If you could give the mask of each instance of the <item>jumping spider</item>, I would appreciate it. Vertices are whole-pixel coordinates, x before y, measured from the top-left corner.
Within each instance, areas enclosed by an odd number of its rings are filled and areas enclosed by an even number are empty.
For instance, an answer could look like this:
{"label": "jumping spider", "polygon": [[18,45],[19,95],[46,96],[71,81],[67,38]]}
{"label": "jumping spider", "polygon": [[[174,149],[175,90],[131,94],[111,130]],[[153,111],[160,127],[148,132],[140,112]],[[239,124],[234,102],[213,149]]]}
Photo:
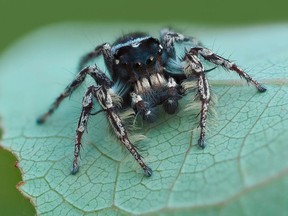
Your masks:
{"label": "jumping spider", "polygon": [[[210,70],[205,70],[203,64],[206,61],[212,63],[217,66],[221,66],[225,69],[236,72],[239,76],[255,86],[259,92],[265,92],[266,88],[259,83],[234,63],[214,53],[210,50],[206,48],[196,39],[192,37],[188,37],[168,29],[163,29],[160,33],[160,39],[155,38],[143,33],[131,33],[119,38],[111,46],[108,42],[98,46],[94,50],[83,57],[80,63],[80,67],[83,68],[54,102],[48,111],[41,116],[37,121],[40,124],[44,123],[48,116],[50,116],[65,98],[71,95],[74,90],[85,80],[86,75],[90,75],[95,81],[95,85],[91,85],[87,90],[83,98],[82,105],[82,110],[77,127],[72,174],[74,174],[79,170],[78,162],[78,158],[80,151],[82,136],[87,126],[87,122],[90,115],[95,114],[91,112],[93,107],[93,98],[97,101],[105,112],[111,126],[116,136],[132,155],[142,168],[147,176],[152,176],[152,169],[146,165],[142,157],[129,139],[125,126],[119,115],[125,108],[131,106],[136,114],[140,115],[142,119],[150,122],[154,120],[154,107],[162,105],[165,112],[170,114],[174,114],[178,107],[178,100],[182,98],[186,90],[182,82],[189,80],[195,80],[198,89],[197,94],[200,100],[201,105],[199,126],[200,128],[200,136],[197,142],[201,148],[205,147],[204,143],[206,123],[209,103],[211,100],[209,85],[205,73]],[[111,79],[95,65],[84,67],[89,61],[102,55],[106,64]],[[186,43],[190,44],[190,49],[185,51],[184,55],[180,58],[176,51],[176,44],[180,45]]]}

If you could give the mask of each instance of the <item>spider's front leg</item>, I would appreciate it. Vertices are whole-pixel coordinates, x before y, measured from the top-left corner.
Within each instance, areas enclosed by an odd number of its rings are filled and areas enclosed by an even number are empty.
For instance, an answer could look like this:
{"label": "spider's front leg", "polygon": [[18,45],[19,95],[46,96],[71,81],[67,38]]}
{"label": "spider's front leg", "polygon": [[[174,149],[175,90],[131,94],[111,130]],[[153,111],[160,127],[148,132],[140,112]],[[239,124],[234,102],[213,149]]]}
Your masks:
{"label": "spider's front leg", "polygon": [[104,73],[100,71],[96,65],[92,65],[94,66],[90,66],[86,67],[80,71],[74,79],[64,90],[56,99],[52,104],[47,112],[43,114],[37,119],[37,123],[40,124],[44,123],[49,116],[52,115],[64,99],[71,95],[75,89],[81,85],[85,79],[86,75],[88,74],[95,80],[97,84],[101,84],[105,83],[107,87],[107,85],[112,85],[112,81],[110,81]]}
{"label": "spider's front leg", "polygon": [[92,101],[93,95],[93,89],[95,88],[94,86],[90,86],[85,93],[85,94],[82,101],[82,109],[81,114],[79,119],[78,124],[76,131],[75,146],[74,153],[74,157],[72,171],[71,173],[73,174],[77,173],[79,169],[78,160],[78,159],[80,152],[82,136],[85,130],[86,130],[88,119],[91,113],[91,111],[93,107],[93,99]]}
{"label": "spider's front leg", "polygon": [[104,43],[96,47],[93,51],[88,53],[81,58],[79,65],[79,70],[80,70],[90,61],[95,58],[100,57],[98,56],[103,55],[105,60],[108,64],[106,65],[111,65],[111,61],[112,57],[111,48],[110,44],[106,43]]}
{"label": "spider's front leg", "polygon": [[81,146],[81,142],[82,136],[86,128],[88,119],[91,113],[91,110],[93,106],[93,102],[92,97],[96,98],[102,108],[105,112],[111,126],[116,136],[119,140],[133,156],[134,158],[142,168],[147,176],[152,176],[152,170],[146,165],[141,156],[136,149],[129,139],[127,132],[117,112],[117,110],[112,100],[112,97],[108,89],[105,85],[96,87],[91,85],[86,92],[83,98],[82,107],[83,107],[76,132],[76,140],[75,145],[73,166],[72,170],[72,174],[75,174],[79,168],[78,163],[78,159]]}
{"label": "spider's front leg", "polygon": [[208,108],[211,97],[210,94],[209,84],[207,79],[205,75],[205,71],[204,67],[197,56],[198,55],[196,55],[192,53],[187,53],[185,57],[185,60],[187,64],[185,68],[184,69],[188,77],[190,76],[195,77],[197,78],[197,82],[198,92],[201,103],[200,122],[199,121],[200,131],[200,136],[198,140],[198,145],[202,148],[206,147],[205,146],[205,130],[208,112]]}
{"label": "spider's front leg", "polygon": [[140,155],[135,147],[131,142],[128,137],[128,135],[124,125],[117,112],[117,110],[114,104],[113,103],[111,95],[105,87],[101,86],[93,89],[93,94],[97,99],[100,105],[105,112],[111,126],[120,142],[121,142],[132,155],[134,158],[142,168],[147,176],[149,177],[152,175],[152,171],[150,167],[147,166],[143,160],[142,156]]}

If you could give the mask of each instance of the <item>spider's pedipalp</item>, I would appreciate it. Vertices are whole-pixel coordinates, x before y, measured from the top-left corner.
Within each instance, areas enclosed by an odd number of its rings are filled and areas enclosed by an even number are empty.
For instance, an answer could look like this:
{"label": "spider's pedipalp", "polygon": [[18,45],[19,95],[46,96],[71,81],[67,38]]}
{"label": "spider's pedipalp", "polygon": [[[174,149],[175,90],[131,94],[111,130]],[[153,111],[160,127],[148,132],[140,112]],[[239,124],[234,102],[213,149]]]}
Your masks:
{"label": "spider's pedipalp", "polygon": [[169,114],[174,114],[176,111],[178,107],[178,100],[181,99],[181,95],[179,93],[178,86],[179,86],[174,79],[175,78],[170,77],[168,78],[167,87],[167,98],[163,103],[163,109]]}
{"label": "spider's pedipalp", "polygon": [[131,103],[133,109],[136,110],[137,113],[140,114],[143,119],[149,122],[153,122],[155,120],[155,116],[153,112],[152,105],[147,102],[145,102],[141,96],[142,95],[137,94],[133,92],[131,94],[130,92],[132,103],[132,105]]}

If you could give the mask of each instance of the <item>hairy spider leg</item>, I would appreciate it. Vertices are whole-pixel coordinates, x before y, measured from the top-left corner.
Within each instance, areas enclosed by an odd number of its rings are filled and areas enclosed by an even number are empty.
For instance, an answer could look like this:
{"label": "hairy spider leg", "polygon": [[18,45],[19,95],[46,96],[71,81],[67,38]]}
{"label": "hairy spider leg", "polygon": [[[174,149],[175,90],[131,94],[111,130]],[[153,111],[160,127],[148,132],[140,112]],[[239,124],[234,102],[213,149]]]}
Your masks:
{"label": "hairy spider leg", "polygon": [[198,91],[202,105],[201,106],[200,126],[201,130],[200,133],[200,137],[198,141],[199,146],[203,148],[205,147],[204,138],[205,140],[205,130],[208,111],[209,102],[211,98],[210,95],[209,84],[204,72],[205,72],[204,67],[198,58],[199,54],[206,60],[215,64],[223,67],[226,69],[234,71],[238,73],[240,77],[245,79],[247,82],[251,82],[257,89],[260,92],[265,92],[266,88],[241,69],[235,64],[224,58],[215,54],[211,51],[205,48],[195,47],[196,48],[191,48],[189,52],[187,52],[185,56],[185,60],[189,63],[184,70],[186,70],[186,74],[190,74],[195,76],[198,78],[197,83]]}
{"label": "hairy spider leg", "polygon": [[175,32],[172,30],[168,28],[167,28],[160,30],[160,39],[161,43],[167,52],[169,57],[175,58],[175,46],[174,48],[175,42],[189,42],[194,46],[202,46],[202,44],[197,38],[189,36],[186,36],[182,34]]}
{"label": "hairy spider leg", "polygon": [[82,109],[81,114],[79,119],[78,124],[76,131],[75,144],[74,153],[74,157],[72,169],[71,173],[75,175],[78,171],[79,170],[78,159],[80,152],[82,136],[87,127],[88,119],[91,114],[91,111],[93,107],[93,99],[92,101],[93,95],[92,93],[94,86],[90,86],[85,93],[82,102]]}
{"label": "hairy spider leg", "polygon": [[129,141],[128,135],[120,118],[116,111],[115,105],[113,103],[112,98],[110,94],[104,86],[100,86],[96,87],[91,85],[86,92],[83,98],[82,105],[82,111],[79,120],[76,132],[76,140],[75,145],[73,165],[71,174],[75,174],[79,171],[78,158],[80,153],[81,143],[82,136],[87,127],[88,118],[91,114],[91,111],[93,107],[93,97],[95,97],[104,111],[105,111],[110,124],[119,140],[127,149],[133,156],[138,163],[142,168],[147,176],[152,176],[152,170],[146,165],[141,156],[136,149],[133,144]]}
{"label": "hairy spider leg", "polygon": [[[95,58],[100,57],[98,56],[103,55],[106,62],[108,66],[112,65],[111,59],[112,59],[111,45],[107,43],[104,43],[96,47],[93,51],[88,53],[82,57],[79,63],[79,70],[80,70],[90,61]],[[109,69],[111,69],[110,67]]]}
{"label": "hairy spider leg", "polygon": [[190,76],[197,77],[197,85],[199,97],[201,102],[200,121],[199,125],[200,127],[200,136],[198,140],[198,144],[201,148],[205,148],[205,130],[208,113],[208,109],[210,100],[211,98],[208,80],[207,79],[205,75],[205,70],[200,60],[195,53],[187,53],[184,60],[188,63],[184,69],[188,77]]}
{"label": "hairy spider leg", "polygon": [[100,86],[98,87],[94,87],[93,90],[93,94],[97,99],[100,105],[106,113],[108,120],[116,135],[119,140],[126,148],[132,155],[134,158],[142,168],[143,169],[146,176],[150,177],[152,174],[152,169],[145,164],[142,157],[138,152],[135,147],[131,142],[128,137],[127,131],[126,130],[117,112],[117,110],[114,104],[113,103],[111,95],[104,86]]}
{"label": "hairy spider leg", "polygon": [[254,79],[248,74],[234,63],[214,53],[210,50],[206,48],[200,47],[194,47],[188,52],[190,53],[194,53],[192,54],[197,55],[199,54],[206,60],[215,64],[215,65],[219,65],[228,70],[230,70],[236,72],[240,77],[245,79],[248,83],[252,83],[257,89],[260,92],[265,92],[267,89],[261,84]]}
{"label": "hairy spider leg", "polygon": [[72,94],[74,90],[82,84],[85,79],[86,75],[89,74],[96,82],[98,85],[104,84],[109,87],[113,84],[111,80],[107,78],[107,76],[95,65],[91,66],[86,67],[80,71],[74,79],[64,90],[56,99],[52,104],[47,112],[42,115],[37,119],[37,123],[40,124],[44,123],[49,116],[53,114],[53,113],[64,99]]}

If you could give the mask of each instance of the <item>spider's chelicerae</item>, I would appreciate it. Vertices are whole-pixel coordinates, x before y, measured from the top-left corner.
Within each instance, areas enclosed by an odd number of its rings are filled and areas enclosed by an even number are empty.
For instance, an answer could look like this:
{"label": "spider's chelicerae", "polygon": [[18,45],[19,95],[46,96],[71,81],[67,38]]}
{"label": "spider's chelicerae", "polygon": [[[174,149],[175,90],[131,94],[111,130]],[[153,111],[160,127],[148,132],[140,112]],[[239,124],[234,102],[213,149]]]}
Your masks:
{"label": "spider's chelicerae", "polygon": [[[203,64],[206,61],[229,70],[236,72],[239,76],[255,86],[259,92],[265,92],[266,88],[259,83],[234,63],[214,53],[210,50],[206,48],[196,39],[192,37],[188,37],[168,29],[163,29],[160,33],[160,39],[155,38],[143,33],[130,33],[118,39],[111,46],[108,42],[98,46],[94,50],[83,57],[80,63],[80,67],[82,68],[75,78],[64,90],[51,106],[49,110],[38,119],[38,123],[43,123],[54,111],[66,97],[70,96],[75,89],[85,80],[86,75],[90,75],[95,81],[95,85],[91,85],[87,90],[83,98],[82,105],[82,110],[77,127],[76,134],[74,156],[72,174],[74,174],[79,170],[78,161],[78,157],[80,152],[82,136],[87,126],[88,117],[96,113],[91,113],[95,99],[100,104],[116,136],[119,140],[132,155],[142,168],[147,176],[152,176],[152,170],[147,166],[142,157],[129,139],[127,129],[118,114],[126,108],[131,106],[136,114],[141,116],[143,120],[149,121],[153,121],[155,116],[154,107],[162,105],[165,112],[170,114],[174,114],[178,107],[178,101],[185,95],[186,88],[182,81],[193,80],[197,83],[197,94],[200,100],[201,105],[199,125],[200,129],[198,144],[201,148],[204,148],[205,132],[209,102],[211,101],[210,90],[207,78],[205,72],[212,70],[205,70]],[[84,67],[89,61],[102,55],[110,75],[109,77],[95,65]],[[185,43],[189,45],[189,49],[185,51],[182,57],[179,57],[176,50],[176,44],[180,45]]]}

